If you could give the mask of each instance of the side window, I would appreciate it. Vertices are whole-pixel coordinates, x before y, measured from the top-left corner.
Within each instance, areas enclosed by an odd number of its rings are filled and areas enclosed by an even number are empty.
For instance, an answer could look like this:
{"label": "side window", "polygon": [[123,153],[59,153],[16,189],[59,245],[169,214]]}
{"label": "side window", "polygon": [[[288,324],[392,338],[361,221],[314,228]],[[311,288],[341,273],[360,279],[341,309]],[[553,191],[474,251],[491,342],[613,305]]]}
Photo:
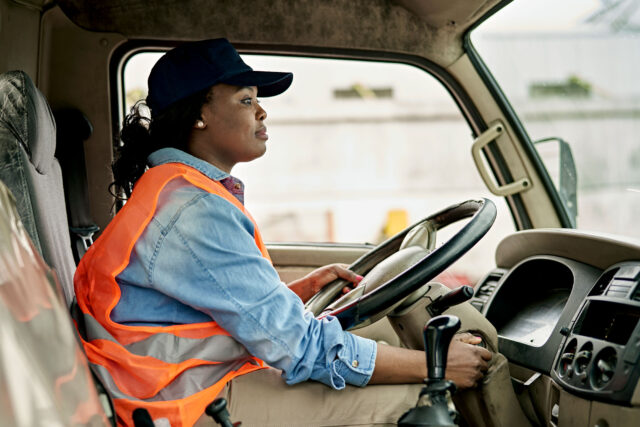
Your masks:
{"label": "side window", "polygon": [[[489,194],[477,172],[470,153],[472,138],[471,131],[448,91],[433,77],[421,69],[405,64],[278,56],[243,55],[244,60],[255,69],[293,71],[294,79],[291,88],[279,97],[260,99],[268,115],[266,122],[269,136],[266,155],[248,164],[237,165],[232,173],[246,184],[245,200],[267,242],[314,242],[356,244],[377,243],[424,217],[448,206],[471,198],[488,197],[498,206],[498,219],[487,237],[466,258],[459,272],[472,282],[493,264],[493,249],[503,236],[515,230],[505,201]],[[146,76],[160,54],[145,53],[132,57],[125,68],[124,83],[127,110],[137,100],[146,96]]]}
{"label": "side window", "polygon": [[[567,204],[577,215],[577,228],[604,233],[620,234],[639,239],[638,214],[640,206],[640,80],[636,72],[640,66],[640,28],[637,23],[639,2],[581,1],[565,2],[563,6],[553,0],[538,0],[527,2],[513,2],[481,25],[472,34],[472,41],[519,116]],[[564,156],[557,141],[565,141],[573,154]],[[566,178],[567,186],[563,185],[563,172]],[[574,162],[576,175],[572,172]]]}

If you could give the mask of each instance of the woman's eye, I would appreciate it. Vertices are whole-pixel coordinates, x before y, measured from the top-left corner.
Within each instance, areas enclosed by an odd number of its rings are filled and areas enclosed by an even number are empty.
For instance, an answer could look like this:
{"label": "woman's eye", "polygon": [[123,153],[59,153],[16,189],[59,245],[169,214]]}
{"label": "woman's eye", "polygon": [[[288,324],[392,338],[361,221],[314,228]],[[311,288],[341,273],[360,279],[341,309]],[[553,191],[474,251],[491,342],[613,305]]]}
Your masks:
{"label": "woman's eye", "polygon": [[253,102],[252,98],[245,98],[241,100],[242,103],[246,105],[252,105],[252,100]]}

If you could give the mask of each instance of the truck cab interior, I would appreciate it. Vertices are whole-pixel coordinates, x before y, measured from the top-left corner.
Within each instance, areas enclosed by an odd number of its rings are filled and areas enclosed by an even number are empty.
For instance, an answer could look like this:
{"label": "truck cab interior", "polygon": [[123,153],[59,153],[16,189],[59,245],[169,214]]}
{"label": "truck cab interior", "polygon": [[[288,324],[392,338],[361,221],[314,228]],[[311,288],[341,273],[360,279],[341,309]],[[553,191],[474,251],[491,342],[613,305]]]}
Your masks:
{"label": "truck cab interior", "polygon": [[146,95],[146,77],[162,53],[185,41],[226,37],[253,68],[294,71],[294,82],[286,95],[263,101],[271,136],[267,156],[233,171],[247,186],[247,206],[261,226],[274,266],[285,283],[323,265],[341,261],[365,276],[365,286],[334,302],[343,284],[335,283],[313,298],[308,308],[320,317],[330,312],[340,317],[344,327],[391,344],[423,349],[422,328],[435,312],[430,307],[445,294],[466,284],[474,288],[471,299],[441,311],[461,318],[463,330],[478,333],[495,356],[489,374],[477,388],[452,395],[462,426],[634,426],[640,417],[640,207],[640,83],[634,72],[640,64],[640,1],[609,1],[439,0],[256,0],[246,1],[0,0],[0,305],[0,425],[115,425],[112,405],[84,356],[72,317],[74,267],[121,207],[109,188],[119,129],[128,110]]}

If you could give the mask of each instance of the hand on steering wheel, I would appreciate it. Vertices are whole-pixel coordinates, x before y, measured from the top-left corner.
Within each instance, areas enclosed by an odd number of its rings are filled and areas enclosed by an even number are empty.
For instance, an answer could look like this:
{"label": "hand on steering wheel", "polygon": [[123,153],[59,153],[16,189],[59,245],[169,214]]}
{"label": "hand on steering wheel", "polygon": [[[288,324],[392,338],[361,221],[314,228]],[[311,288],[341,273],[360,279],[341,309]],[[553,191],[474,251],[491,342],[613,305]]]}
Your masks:
{"label": "hand on steering wheel", "polygon": [[[382,318],[423,285],[443,271],[472,247],[484,236],[494,222],[496,215],[495,205],[488,199],[467,201],[447,208],[432,215],[407,228],[379,245],[353,263],[349,269],[365,277],[357,287],[346,295],[334,301],[340,294],[346,282],[340,279],[325,287],[307,302],[306,307],[317,316],[323,317],[329,315],[336,316],[345,330],[366,326]],[[435,232],[462,219],[471,217],[467,224],[451,238],[435,249]]]}
{"label": "hand on steering wheel", "polygon": [[343,287],[343,293],[347,293],[351,289],[359,284],[363,277],[348,269],[347,264],[333,263],[314,270],[305,276],[290,283],[287,286],[300,297],[303,302],[306,302],[323,288],[329,284],[339,279],[343,280],[348,284]]}

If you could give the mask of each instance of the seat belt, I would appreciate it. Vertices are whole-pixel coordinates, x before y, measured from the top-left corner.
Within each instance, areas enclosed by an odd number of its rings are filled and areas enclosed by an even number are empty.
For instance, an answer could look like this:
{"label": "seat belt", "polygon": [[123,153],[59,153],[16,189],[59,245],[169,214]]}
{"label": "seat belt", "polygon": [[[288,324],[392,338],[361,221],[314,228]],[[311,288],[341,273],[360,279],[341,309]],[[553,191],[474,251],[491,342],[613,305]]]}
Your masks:
{"label": "seat belt", "polygon": [[54,114],[57,125],[57,142],[55,155],[59,160],[62,171],[63,182],[69,227],[72,239],[72,250],[77,264],[93,242],[93,236],[100,229],[91,218],[89,204],[86,168],[84,149],[84,143],[92,134],[93,128],[89,120],[83,113],[76,109],[63,109],[55,112]]}

